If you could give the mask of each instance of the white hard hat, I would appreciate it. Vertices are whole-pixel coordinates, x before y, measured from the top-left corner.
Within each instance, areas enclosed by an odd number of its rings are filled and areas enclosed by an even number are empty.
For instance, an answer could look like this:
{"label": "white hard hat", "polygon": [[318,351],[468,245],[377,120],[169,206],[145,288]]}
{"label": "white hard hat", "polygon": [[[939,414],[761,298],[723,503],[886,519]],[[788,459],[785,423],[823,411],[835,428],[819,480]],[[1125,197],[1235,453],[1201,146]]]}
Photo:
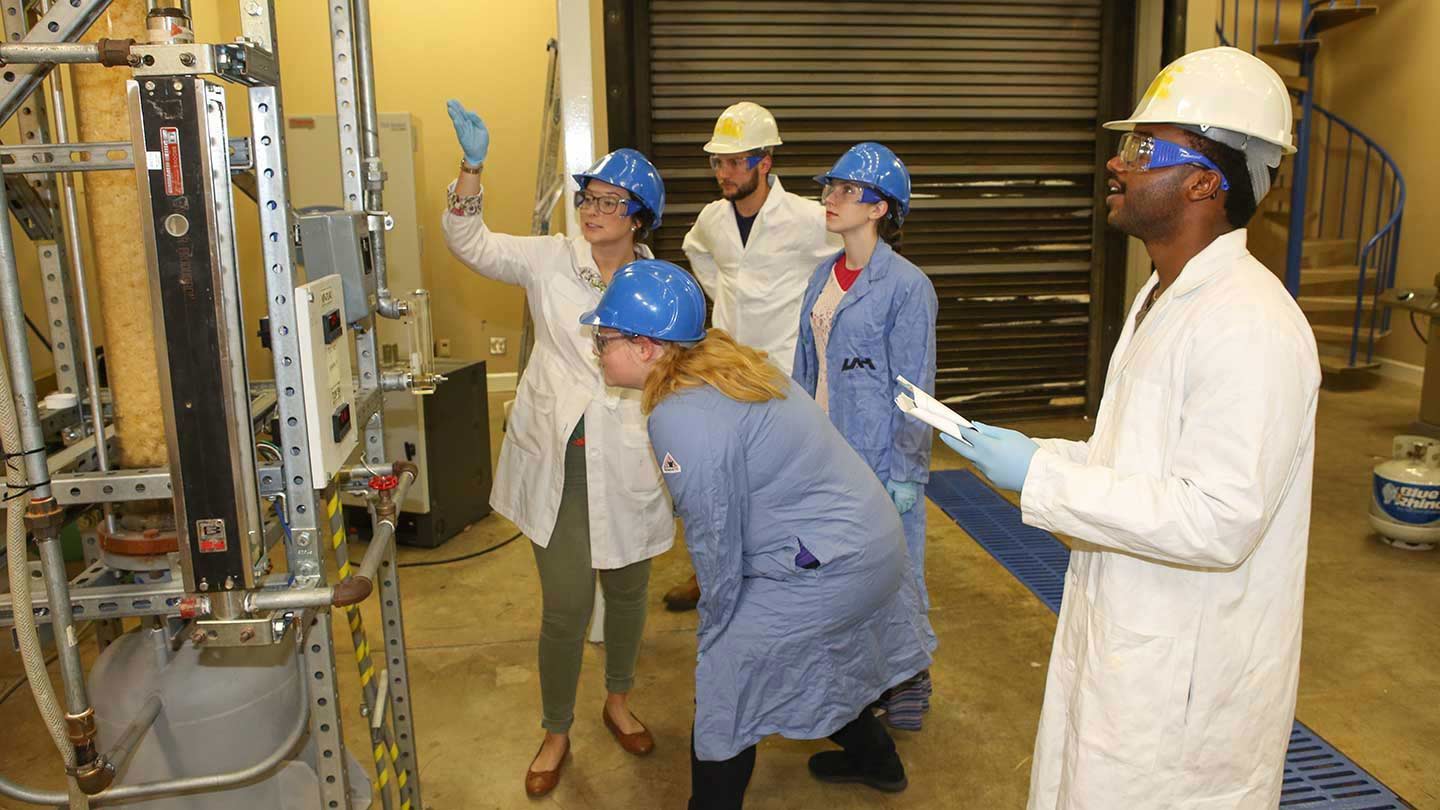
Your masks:
{"label": "white hard hat", "polygon": [[714,154],[734,154],[782,144],[774,116],[764,107],[749,101],[742,101],[727,108],[716,121],[711,140],[704,145],[704,151]]}
{"label": "white hard hat", "polygon": [[1279,146],[1286,155],[1296,152],[1292,139],[1293,116],[1291,97],[1281,77],[1266,63],[1249,53],[1232,47],[1215,47],[1186,54],[1165,67],[1154,79],[1129,119],[1104,123],[1106,129],[1128,131],[1141,124],[1180,124],[1227,129]]}

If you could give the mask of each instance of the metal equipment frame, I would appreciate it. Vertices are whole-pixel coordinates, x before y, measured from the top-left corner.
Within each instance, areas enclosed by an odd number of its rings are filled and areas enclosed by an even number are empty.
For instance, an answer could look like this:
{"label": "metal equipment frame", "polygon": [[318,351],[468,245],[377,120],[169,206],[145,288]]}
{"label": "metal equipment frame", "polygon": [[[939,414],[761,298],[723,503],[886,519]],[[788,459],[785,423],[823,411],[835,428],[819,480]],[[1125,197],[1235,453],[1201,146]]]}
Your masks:
{"label": "metal equipment frame", "polygon": [[[253,190],[261,226],[270,346],[274,362],[274,387],[249,385],[250,411],[257,420],[274,409],[283,463],[255,466],[257,497],[283,499],[284,548],[289,576],[267,575],[258,567],[244,582],[254,586],[212,613],[210,602],[230,595],[197,592],[181,573],[182,561],[141,584],[125,582],[99,560],[67,582],[57,540],[40,538],[41,557],[33,610],[63,638],[80,622],[147,616],[189,620],[197,638],[219,639],[234,631],[233,643],[295,643],[309,695],[304,719],[317,750],[318,808],[352,807],[335,662],[332,605],[345,608],[362,680],[360,713],[369,725],[376,766],[375,784],[385,810],[423,808],[393,534],[395,518],[390,494],[384,492],[373,509],[376,532],[357,574],[349,563],[337,493],[374,473],[396,473],[401,483],[394,502],[401,500],[414,474],[384,463],[382,374],[375,339],[375,318],[407,315],[407,303],[391,295],[385,280],[384,172],[380,161],[369,0],[338,0],[328,3],[344,206],[367,213],[377,282],[376,312],[354,325],[358,358],[357,421],[363,430],[360,463],[328,481],[310,480],[312,452],[306,427],[293,290],[305,281],[296,261],[286,163],[274,0],[238,0],[243,34],[235,44],[129,44],[128,58],[137,82],[185,80],[201,94],[212,77],[247,87],[252,136],[210,149],[209,181],[229,199],[228,172],[253,167]],[[71,173],[134,169],[143,143],[68,143],[57,62],[103,61],[90,46],[73,45],[105,8],[109,0],[69,0],[49,6],[31,29],[25,0],[0,0],[6,62],[0,66],[0,123],[18,113],[25,144],[0,148],[0,207],[12,208],[36,244],[45,283],[49,329],[60,388],[90,402],[73,420],[90,425],[91,437],[47,460],[19,301],[19,282],[9,219],[0,228],[0,306],[23,438],[32,514],[40,503],[62,515],[64,507],[112,504],[181,495],[179,478],[167,469],[111,469],[106,441],[109,437],[95,367]],[[298,742],[299,727],[279,752],[241,771],[175,780],[169,783],[90,790],[92,802],[228,787],[263,775],[280,764]],[[59,645],[67,713],[77,717],[89,711],[78,647]],[[372,649],[357,608],[375,580],[381,601],[381,641]],[[68,805],[66,795],[29,790],[0,777],[0,796]],[[159,711],[158,701],[124,734],[118,755],[128,755]],[[341,581],[327,585],[325,547],[332,548]],[[0,598],[0,627],[13,622],[9,595]],[[233,246],[233,223],[211,219],[212,223]],[[57,116],[54,140],[46,116]],[[49,76],[51,104],[42,83]],[[163,224],[147,220],[152,233]]]}

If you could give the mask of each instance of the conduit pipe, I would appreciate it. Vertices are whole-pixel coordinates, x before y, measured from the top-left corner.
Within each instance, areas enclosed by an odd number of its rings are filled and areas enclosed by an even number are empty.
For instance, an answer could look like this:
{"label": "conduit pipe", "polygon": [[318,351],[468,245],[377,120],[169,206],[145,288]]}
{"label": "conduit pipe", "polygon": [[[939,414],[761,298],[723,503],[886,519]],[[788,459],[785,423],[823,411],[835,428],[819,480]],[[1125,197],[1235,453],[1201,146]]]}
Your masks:
{"label": "conduit pipe", "polygon": [[[63,514],[51,491],[47,455],[37,408],[37,401],[10,223],[8,216],[0,224],[0,319],[3,323],[5,352],[7,360],[10,414],[20,440],[8,452],[23,459],[27,483],[12,491],[12,498],[28,490],[31,496],[23,520],[38,546],[66,698],[65,731],[71,750],[65,757],[68,771],[77,773],[81,784],[92,774],[97,756],[94,745],[95,728],[75,633],[69,587],[59,535]],[[52,708],[43,702],[49,681],[42,669],[42,684],[31,680],[42,714]],[[0,183],[0,211],[9,210],[8,191]],[[29,602],[28,580],[11,598]],[[28,570],[23,544],[19,556],[12,557],[22,572]],[[31,614],[28,603],[22,611],[17,603],[15,615]],[[19,498],[10,502],[11,512],[19,513]],[[75,802],[78,807],[85,806],[82,797]],[[12,578],[17,566],[11,566]]]}

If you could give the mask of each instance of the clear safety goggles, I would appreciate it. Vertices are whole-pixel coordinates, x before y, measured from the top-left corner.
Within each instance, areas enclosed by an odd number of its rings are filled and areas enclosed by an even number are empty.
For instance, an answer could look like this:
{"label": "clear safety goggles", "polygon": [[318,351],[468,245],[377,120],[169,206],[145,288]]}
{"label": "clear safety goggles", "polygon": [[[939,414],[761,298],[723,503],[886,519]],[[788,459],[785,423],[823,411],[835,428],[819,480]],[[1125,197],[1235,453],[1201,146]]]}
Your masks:
{"label": "clear safety goggles", "polygon": [[711,155],[708,160],[712,171],[723,171],[732,172],[742,170],[749,171],[754,169],[766,156],[763,152],[737,155]]}
{"label": "clear safety goggles", "polygon": [[642,206],[632,199],[626,199],[611,195],[594,195],[581,190],[574,193],[574,205],[577,210],[584,210],[589,207],[593,207],[602,214],[611,215],[621,212],[621,216],[632,216],[642,210]]}
{"label": "clear safety goggles", "polygon": [[873,189],[867,186],[847,181],[828,181],[822,187],[820,198],[822,204],[828,202],[833,195],[837,202],[879,203],[884,199]]}
{"label": "clear safety goggles", "polygon": [[1221,176],[1221,189],[1228,191],[1230,186],[1222,170],[1212,161],[1202,154],[1175,143],[1136,132],[1126,132],[1120,138],[1117,155],[1130,171],[1141,172],[1181,165],[1196,165],[1215,172]]}
{"label": "clear safety goggles", "polygon": [[611,343],[618,341],[632,341],[641,336],[622,332],[612,335],[605,335],[596,330],[593,336],[594,353],[598,356],[603,355],[607,346]]}

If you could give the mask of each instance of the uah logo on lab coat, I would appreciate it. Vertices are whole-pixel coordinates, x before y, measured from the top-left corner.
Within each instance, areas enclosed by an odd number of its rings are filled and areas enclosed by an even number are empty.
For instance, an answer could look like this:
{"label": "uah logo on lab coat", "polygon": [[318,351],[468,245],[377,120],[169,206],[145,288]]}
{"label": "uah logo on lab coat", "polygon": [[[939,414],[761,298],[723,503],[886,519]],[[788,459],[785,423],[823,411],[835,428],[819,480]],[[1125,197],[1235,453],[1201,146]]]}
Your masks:
{"label": "uah logo on lab coat", "polygon": [[872,370],[877,370],[872,358],[866,357],[854,357],[845,359],[842,365],[842,371],[847,371],[858,368],[868,368]]}

